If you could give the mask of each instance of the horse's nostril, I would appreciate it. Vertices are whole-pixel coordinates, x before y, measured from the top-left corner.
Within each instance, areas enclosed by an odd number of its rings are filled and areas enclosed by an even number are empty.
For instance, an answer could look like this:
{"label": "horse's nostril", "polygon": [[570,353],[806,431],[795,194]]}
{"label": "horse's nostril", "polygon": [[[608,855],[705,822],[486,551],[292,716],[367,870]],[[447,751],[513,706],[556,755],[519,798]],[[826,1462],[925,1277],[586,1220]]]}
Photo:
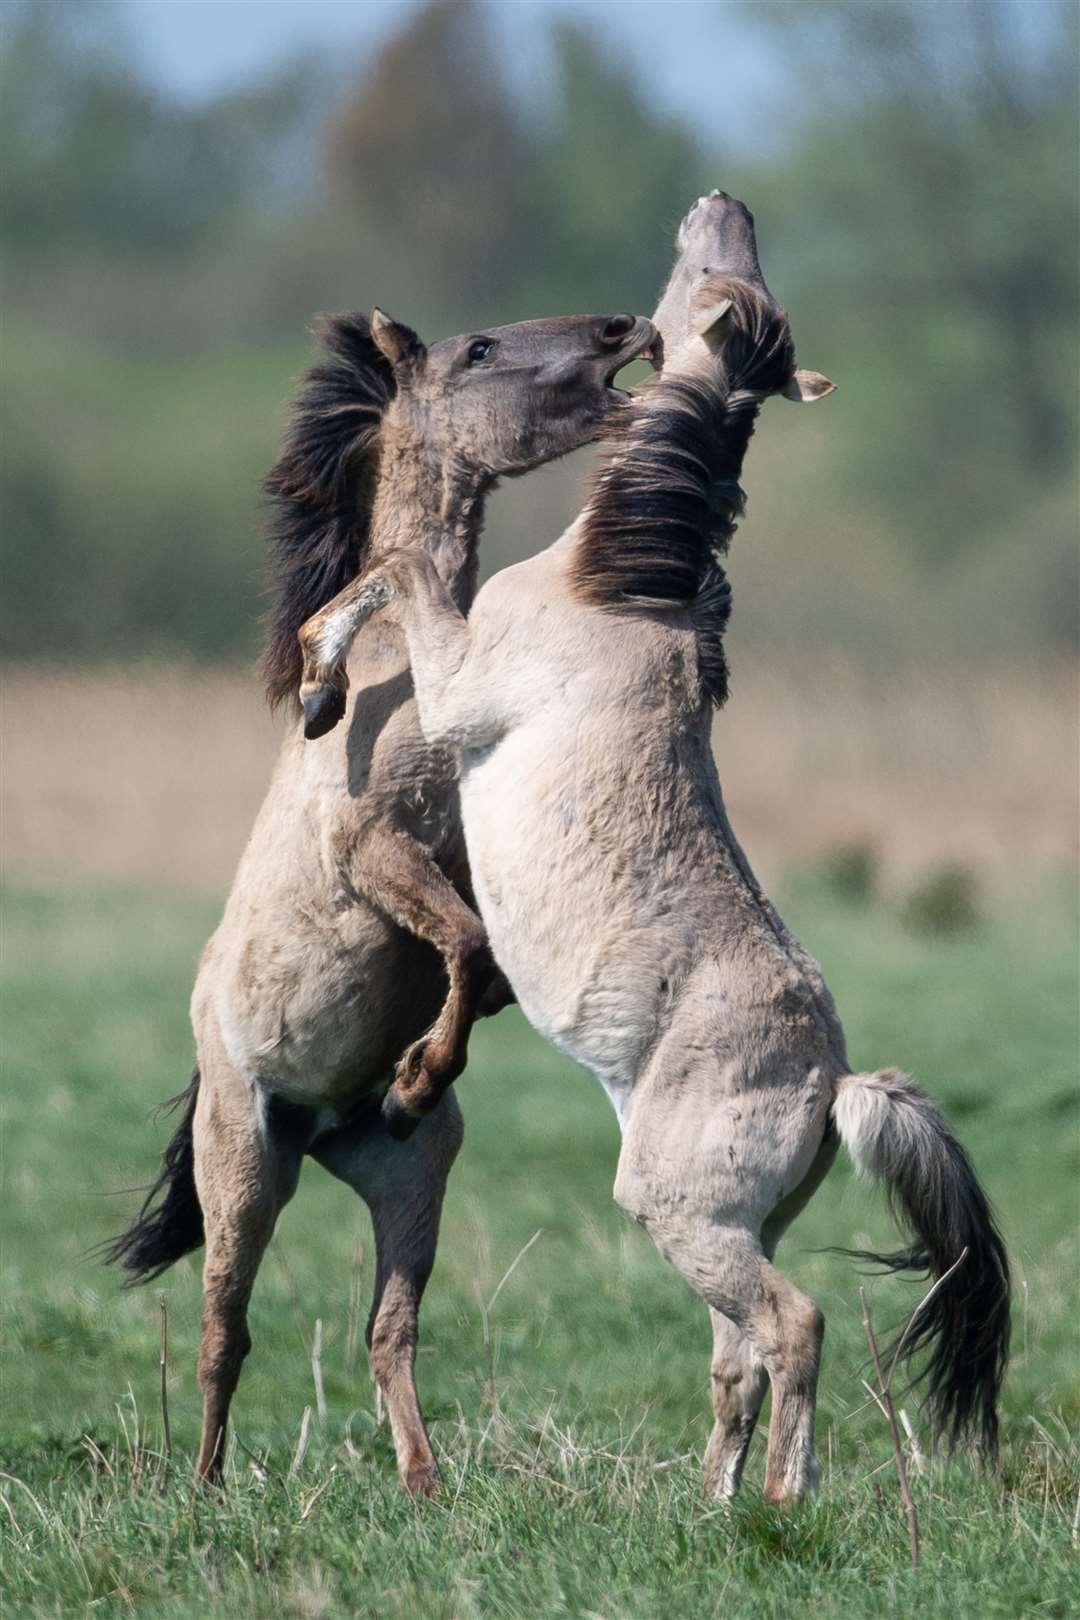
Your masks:
{"label": "horse's nostril", "polygon": [[636,319],[632,314],[620,313],[608,319],[601,333],[601,341],[606,344],[616,344],[628,335],[636,326]]}

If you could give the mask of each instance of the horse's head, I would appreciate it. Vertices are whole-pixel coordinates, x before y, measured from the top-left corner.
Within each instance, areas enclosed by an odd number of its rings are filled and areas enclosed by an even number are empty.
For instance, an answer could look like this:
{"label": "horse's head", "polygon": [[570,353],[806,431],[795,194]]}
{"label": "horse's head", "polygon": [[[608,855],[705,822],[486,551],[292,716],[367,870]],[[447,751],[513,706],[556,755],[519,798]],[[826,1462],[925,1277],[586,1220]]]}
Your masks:
{"label": "horse's head", "polygon": [[786,314],[765,283],[759,261],[752,214],[745,204],[718,189],[697,200],[679,227],[676,241],[678,257],[653,318],[664,342],[665,364],[687,345],[703,342],[715,352],[736,332],[760,341],[768,333],[768,346],[778,357],[790,349],[791,365],[773,368],[762,392],[776,392],[796,401],[811,402],[833,391],[835,385],[819,373],[795,369]]}
{"label": "horse's head", "polygon": [[657,334],[649,320],[628,314],[569,316],[503,325],[425,345],[413,331],[376,308],[371,319],[371,336],[395,373],[396,392],[387,414],[426,455],[491,477],[524,472],[560,456],[597,437],[625,405],[627,396],[613,386],[617,372],[653,346]]}

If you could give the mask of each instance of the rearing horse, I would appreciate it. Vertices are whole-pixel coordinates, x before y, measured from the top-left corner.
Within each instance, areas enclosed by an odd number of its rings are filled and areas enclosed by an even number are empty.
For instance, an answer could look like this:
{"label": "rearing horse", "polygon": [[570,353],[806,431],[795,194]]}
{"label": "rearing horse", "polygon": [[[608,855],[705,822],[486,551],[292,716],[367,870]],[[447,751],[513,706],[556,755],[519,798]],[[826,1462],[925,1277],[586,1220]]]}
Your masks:
{"label": "rearing horse", "polygon": [[[1010,1286],[1004,1248],[970,1161],[933,1102],[897,1070],[852,1075],[836,1010],[819,970],[762,894],[728,821],[710,742],[712,708],[727,692],[723,639],[730,604],[720,558],[741,508],[740,469],[761,403],[775,393],[818,398],[832,385],[796,369],[788,320],[762,281],[749,212],[717,192],[701,200],[681,227],[679,263],[656,317],[666,347],[663,373],[635,403],[632,426],[612,453],[582,516],[552,548],[488,581],[465,622],[426,556],[412,549],[387,558],[347,592],[350,625],[381,609],[406,632],[425,737],[460,754],[462,811],[475,894],[496,957],[531,1023],[605,1085],[624,1133],[614,1195],[706,1302],[712,1319],[714,1427],[705,1462],[706,1491],[725,1498],[735,1491],[767,1384],[772,1386],[765,1492],[775,1502],[797,1501],[816,1487],[813,1426],[824,1320],[820,1309],[772,1264],[776,1243],[830,1169],[841,1139],[863,1167],[882,1178],[913,1244],[896,1255],[872,1257],[895,1269],[926,1269],[943,1281],[917,1317],[905,1349],[928,1352],[929,1409],[946,1441],[972,1436],[995,1451],[997,1399],[1007,1354]],[[322,614],[321,635],[332,633],[333,606]]]}
{"label": "rearing horse", "polygon": [[[430,1491],[438,1474],[413,1379],[417,1314],[435,1252],[444,1188],[462,1138],[461,1112],[445,1088],[464,1065],[469,1027],[485,996],[489,1011],[507,999],[471,901],[452,752],[427,743],[420,730],[403,636],[388,623],[364,632],[347,659],[338,647],[333,683],[305,701],[305,729],[316,737],[342,713],[348,685],[363,693],[348,727],[308,744],[295,706],[273,780],[238,869],[222,922],[204,951],[191,1006],[199,1061],[183,1118],[141,1215],[110,1251],[137,1281],[152,1277],[206,1239],[203,1333],[199,1361],[204,1410],[198,1473],[218,1475],[229,1406],[248,1350],[247,1307],[260,1260],[307,1153],[355,1189],[371,1208],[376,1252],[375,1295],[367,1333],[373,1374],[385,1397],[402,1480],[410,1491]],[[425,346],[413,331],[378,312],[330,319],[323,332],[330,359],[310,373],[269,487],[276,501],[280,597],[266,658],[269,696],[293,703],[301,665],[295,630],[363,567],[407,544],[421,548],[458,611],[467,611],[475,590],[484,501],[499,475],[522,473],[590,441],[626,411],[626,397],[611,386],[617,372],[653,342],[652,324],[623,314],[526,321]],[[383,1112],[402,1135],[417,1127],[408,1141],[391,1141]]]}

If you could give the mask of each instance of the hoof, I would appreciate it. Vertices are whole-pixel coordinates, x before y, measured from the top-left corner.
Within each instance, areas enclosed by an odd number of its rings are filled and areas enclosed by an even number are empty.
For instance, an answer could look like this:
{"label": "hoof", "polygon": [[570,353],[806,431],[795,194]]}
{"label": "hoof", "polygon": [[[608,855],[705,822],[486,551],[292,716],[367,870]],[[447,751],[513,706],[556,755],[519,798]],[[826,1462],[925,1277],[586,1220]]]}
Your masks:
{"label": "hoof", "polygon": [[407,1140],[414,1133],[421,1121],[422,1115],[410,1112],[400,1097],[396,1084],[387,1091],[381,1106],[381,1115],[388,1133],[394,1140],[401,1141]]}
{"label": "hoof", "polygon": [[440,1481],[439,1473],[435,1464],[413,1466],[402,1478],[402,1487],[406,1494],[412,1497],[432,1498],[436,1495]]}
{"label": "hoof", "polygon": [[302,698],[304,726],[304,735],[307,740],[314,740],[323,736],[333,729],[344,716],[346,705],[346,693],[335,687],[320,687]]}

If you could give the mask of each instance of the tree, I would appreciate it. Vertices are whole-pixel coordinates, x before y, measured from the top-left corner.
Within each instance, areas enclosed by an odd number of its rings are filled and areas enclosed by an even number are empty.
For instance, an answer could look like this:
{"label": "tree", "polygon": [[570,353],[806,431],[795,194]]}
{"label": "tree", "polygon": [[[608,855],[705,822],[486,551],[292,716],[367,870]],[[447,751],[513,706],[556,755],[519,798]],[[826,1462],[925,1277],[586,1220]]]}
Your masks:
{"label": "tree", "polygon": [[6,46],[0,56],[0,141],[4,154],[3,216],[7,246],[23,256],[85,247],[116,257],[169,257],[193,251],[258,192],[302,116],[305,96],[300,76],[288,73],[249,92],[224,96],[199,107],[173,105],[141,80],[127,53],[124,29],[105,0],[81,0],[77,8],[54,0],[24,0],[13,7]]}
{"label": "tree", "polygon": [[845,475],[868,504],[886,507],[912,540],[944,558],[1020,515],[1036,492],[1068,478],[1075,432],[1077,125],[1074,81],[1076,11],[1066,3],[1024,8],[998,0],[956,0],[942,8],[907,0],[820,0],[796,7],[757,0],[743,14],[766,34],[788,76],[776,94],[803,111],[786,159],[762,179],[763,194],[784,235],[800,298],[815,311],[817,347],[842,379],[851,371],[868,407],[854,416]]}
{"label": "tree", "polygon": [[444,317],[487,320],[504,307],[515,276],[514,260],[529,206],[526,190],[531,148],[511,100],[480,7],[472,0],[433,0],[383,50],[372,71],[331,128],[329,150],[332,171],[368,226],[392,243],[392,255],[417,267],[420,281],[434,282],[437,290],[426,299]]}
{"label": "tree", "polygon": [[612,303],[637,311],[650,310],[671,267],[675,226],[693,199],[714,182],[700,145],[683,124],[658,112],[649,102],[629,63],[619,60],[605,44],[578,25],[564,20],[556,25],[552,38],[554,95],[541,127],[529,189],[530,209],[541,230],[542,253],[534,249],[522,263],[522,308],[575,309],[585,304],[602,310]]}

